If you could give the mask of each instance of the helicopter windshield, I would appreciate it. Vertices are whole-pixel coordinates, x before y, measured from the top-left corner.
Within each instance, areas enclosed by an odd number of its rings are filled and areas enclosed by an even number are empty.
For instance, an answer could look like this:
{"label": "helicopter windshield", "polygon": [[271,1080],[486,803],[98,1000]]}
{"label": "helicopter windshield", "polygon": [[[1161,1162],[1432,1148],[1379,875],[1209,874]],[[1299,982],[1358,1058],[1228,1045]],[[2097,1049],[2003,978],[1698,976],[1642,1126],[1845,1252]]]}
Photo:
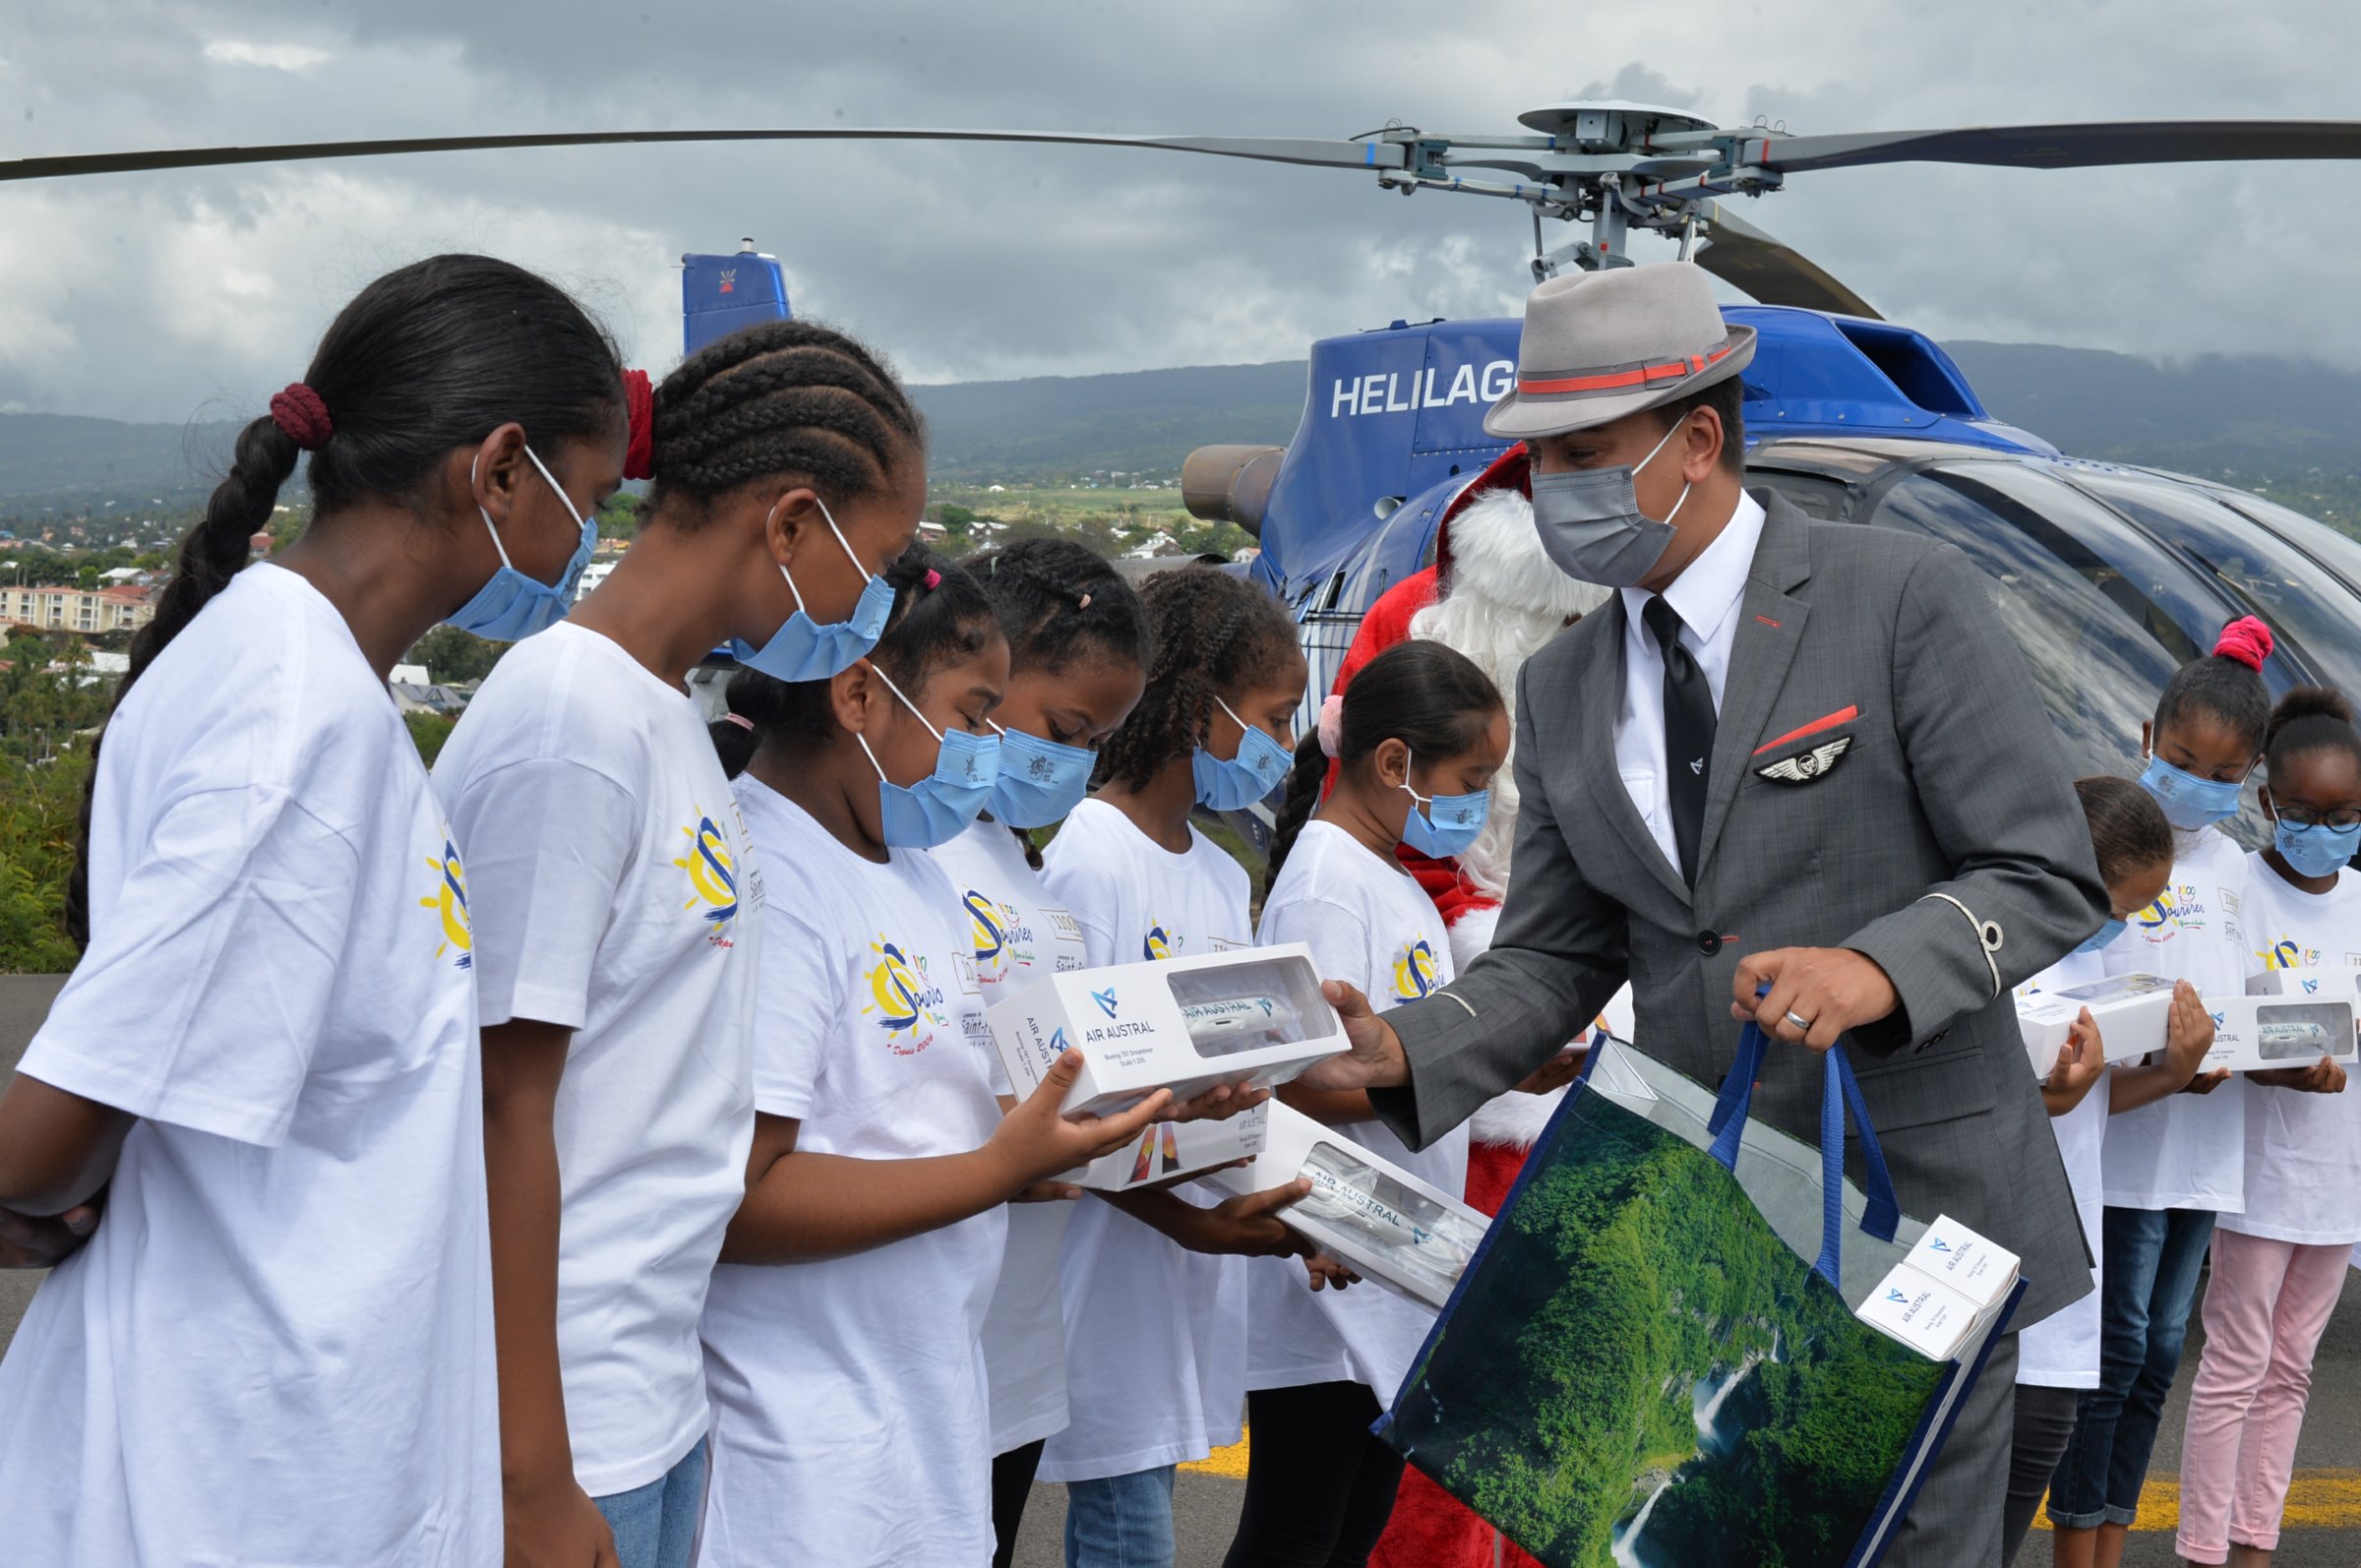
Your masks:
{"label": "helicopter windshield", "polygon": [[2320,562],[2246,516],[2186,484],[2138,476],[2076,474],[2075,483],[2149,529],[2167,536],[2240,600],[2239,609],[2263,615],[2280,633],[2283,660],[2304,678],[2322,680],[2348,692],[2361,691],[2361,657],[2356,656],[2349,597],[2325,593]]}
{"label": "helicopter windshield", "polygon": [[[1922,533],[1958,546],[1995,583],[1994,606],[2027,658],[2076,775],[2125,772],[2160,688],[2191,649],[2169,610],[2155,602],[2160,586],[2186,574],[2154,555],[2123,521],[2057,482],[2014,464],[1966,462],[1906,477],[1879,502],[1873,522]],[[2090,541],[2115,536],[2103,555]],[[2071,533],[2056,520],[2063,513],[2077,525]]]}

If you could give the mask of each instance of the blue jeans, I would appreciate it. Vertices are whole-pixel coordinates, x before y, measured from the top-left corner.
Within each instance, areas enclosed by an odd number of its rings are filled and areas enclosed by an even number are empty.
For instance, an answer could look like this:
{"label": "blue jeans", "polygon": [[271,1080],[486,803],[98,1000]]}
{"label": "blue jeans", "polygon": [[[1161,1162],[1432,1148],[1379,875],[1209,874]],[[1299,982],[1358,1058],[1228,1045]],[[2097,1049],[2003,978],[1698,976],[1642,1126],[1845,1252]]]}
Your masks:
{"label": "blue jeans", "polygon": [[693,1561],[703,1508],[707,1458],[705,1443],[701,1441],[662,1478],[633,1490],[592,1499],[612,1530],[621,1568],[689,1568]]}
{"label": "blue jeans", "polygon": [[2104,1523],[2132,1526],[2163,1408],[2183,1354],[2187,1324],[2216,1216],[2205,1211],[2109,1208],[2104,1209],[2100,1385],[2080,1395],[2075,1429],[2051,1481],[2047,1517],[2059,1528],[2093,1528]]}
{"label": "blue jeans", "polygon": [[1172,1497],[1176,1468],[1167,1466],[1126,1476],[1069,1482],[1065,1534],[1066,1568],[1172,1568],[1175,1558]]}

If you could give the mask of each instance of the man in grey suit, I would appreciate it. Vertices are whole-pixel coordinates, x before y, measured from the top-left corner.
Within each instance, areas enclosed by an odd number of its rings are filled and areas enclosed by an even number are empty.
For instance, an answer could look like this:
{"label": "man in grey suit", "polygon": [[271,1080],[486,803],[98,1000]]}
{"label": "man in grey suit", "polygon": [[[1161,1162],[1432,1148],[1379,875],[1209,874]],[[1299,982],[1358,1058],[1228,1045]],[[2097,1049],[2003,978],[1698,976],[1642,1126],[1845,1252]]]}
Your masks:
{"label": "man in grey suit", "polygon": [[[1562,570],[1622,591],[1526,663],[1514,759],[1523,800],[1509,892],[1492,948],[1432,998],[1374,1016],[1351,989],[1332,986],[1356,1049],[1305,1076],[1309,1087],[1368,1087],[1377,1112],[1416,1148],[1438,1137],[1561,1050],[1627,979],[1634,986],[1639,1048],[1709,1086],[1731,1066],[1742,1018],[1755,1017],[1777,1040],[1753,1102],[1755,1116],[1817,1142],[1822,1076],[1816,1052],[1847,1050],[1907,1213],[1956,1218],[2022,1255],[2028,1288],[2018,1326],[2043,1318],[2091,1289],[2089,1254],[2020,1037],[2010,992],[2097,930],[2109,907],[2075,792],[2026,666],[1994,615],[1987,581],[1952,547],[1873,526],[1816,523],[1780,498],[1743,491],[1738,374],[1754,349],[1751,330],[1725,326],[1701,271],[1672,263],[1559,278],[1536,288],[1527,308],[1516,387],[1487,415],[1486,430],[1530,446],[1537,528]],[[2002,1340],[1886,1561],[1904,1568],[1999,1568],[2016,1359],[2015,1334]]]}

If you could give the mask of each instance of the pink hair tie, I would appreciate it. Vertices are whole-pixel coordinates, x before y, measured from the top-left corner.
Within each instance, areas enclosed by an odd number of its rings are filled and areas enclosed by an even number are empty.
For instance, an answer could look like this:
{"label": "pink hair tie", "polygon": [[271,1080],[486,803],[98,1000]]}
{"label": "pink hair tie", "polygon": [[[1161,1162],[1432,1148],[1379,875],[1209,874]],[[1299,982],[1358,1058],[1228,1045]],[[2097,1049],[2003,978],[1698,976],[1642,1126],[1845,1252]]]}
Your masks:
{"label": "pink hair tie", "polygon": [[292,383],[270,399],[269,410],[275,425],[302,451],[318,451],[330,438],[335,428],[324,400],[316,391],[301,383]]}
{"label": "pink hair tie", "polygon": [[1341,756],[1341,731],[1343,695],[1332,694],[1323,701],[1319,714],[1316,731],[1322,754],[1331,758]]}
{"label": "pink hair tie", "polygon": [[642,370],[627,369],[622,374],[627,419],[627,449],[623,476],[628,480],[646,480],[652,478],[652,444],[653,394],[649,376]]}
{"label": "pink hair tie", "polygon": [[2254,617],[2242,617],[2225,627],[2213,650],[2215,656],[2226,658],[2259,672],[2276,644],[2269,625]]}
{"label": "pink hair tie", "polygon": [[751,719],[744,715],[734,712],[729,712],[722,715],[723,721],[741,728],[750,732],[755,728]]}
{"label": "pink hair tie", "polygon": [[941,579],[940,573],[933,569],[929,569],[926,573],[923,580],[925,588],[930,591],[939,586]]}

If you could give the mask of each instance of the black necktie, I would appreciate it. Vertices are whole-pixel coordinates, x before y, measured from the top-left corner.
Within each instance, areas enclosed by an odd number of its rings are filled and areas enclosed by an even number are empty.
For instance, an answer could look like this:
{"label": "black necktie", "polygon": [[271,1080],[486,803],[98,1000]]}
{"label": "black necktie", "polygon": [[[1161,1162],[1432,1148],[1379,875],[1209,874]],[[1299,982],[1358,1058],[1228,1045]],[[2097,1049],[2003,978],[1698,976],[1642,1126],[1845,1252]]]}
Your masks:
{"label": "black necktie", "polygon": [[1679,640],[1682,620],[1662,596],[1653,596],[1644,607],[1644,621],[1663,652],[1665,671],[1663,694],[1668,793],[1674,835],[1685,879],[1694,886],[1717,719],[1710,684],[1695,658]]}

